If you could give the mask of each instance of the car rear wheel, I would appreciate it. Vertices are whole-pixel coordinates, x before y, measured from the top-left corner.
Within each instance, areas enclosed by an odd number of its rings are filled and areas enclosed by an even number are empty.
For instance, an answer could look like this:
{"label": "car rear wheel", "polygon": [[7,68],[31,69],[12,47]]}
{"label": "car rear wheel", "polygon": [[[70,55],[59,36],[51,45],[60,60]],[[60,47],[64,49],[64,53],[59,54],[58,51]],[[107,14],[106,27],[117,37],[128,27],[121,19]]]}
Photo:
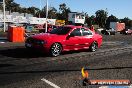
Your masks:
{"label": "car rear wheel", "polygon": [[93,42],[90,47],[89,49],[91,52],[95,52],[97,50],[98,46],[97,42]]}
{"label": "car rear wheel", "polygon": [[52,56],[56,56],[60,55],[61,51],[62,53],[62,48],[61,44],[57,43],[55,43],[51,46],[50,53]]}

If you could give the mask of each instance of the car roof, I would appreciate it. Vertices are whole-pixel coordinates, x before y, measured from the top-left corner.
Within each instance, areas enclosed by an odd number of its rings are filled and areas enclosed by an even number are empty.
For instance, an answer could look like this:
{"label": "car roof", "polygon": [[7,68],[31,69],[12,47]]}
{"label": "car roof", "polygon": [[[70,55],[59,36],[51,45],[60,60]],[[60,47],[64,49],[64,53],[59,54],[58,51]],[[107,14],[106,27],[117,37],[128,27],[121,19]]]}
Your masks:
{"label": "car roof", "polygon": [[82,26],[78,26],[72,25],[65,25],[64,27],[76,28],[82,28]]}

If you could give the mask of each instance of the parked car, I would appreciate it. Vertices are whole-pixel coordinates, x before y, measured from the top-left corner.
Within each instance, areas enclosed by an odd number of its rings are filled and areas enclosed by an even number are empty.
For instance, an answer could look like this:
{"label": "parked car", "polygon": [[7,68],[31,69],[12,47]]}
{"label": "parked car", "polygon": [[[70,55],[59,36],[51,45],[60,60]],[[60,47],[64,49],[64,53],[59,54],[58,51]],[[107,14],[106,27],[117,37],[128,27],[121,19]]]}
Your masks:
{"label": "parked car", "polygon": [[26,48],[33,49],[37,49],[49,54],[53,56],[57,56],[61,54],[62,52],[66,51],[77,50],[84,49],[88,49],[93,52],[97,50],[97,48],[98,48],[101,46],[102,42],[102,36],[93,32],[89,29],[84,27],[78,26],[68,25],[64,25],[66,26],[63,26],[56,28],[52,30],[48,33],[43,33],[31,36],[32,37],[27,38],[27,41],[26,39],[25,44]]}
{"label": "parked car", "polygon": [[132,29],[129,29],[127,28],[120,32],[121,34],[130,35],[132,34]]}
{"label": "parked car", "polygon": [[132,34],[132,29],[129,29],[125,32],[128,34]]}
{"label": "parked car", "polygon": [[105,35],[115,35],[116,31],[114,30],[116,29],[111,28],[107,29],[101,30],[101,33]]}

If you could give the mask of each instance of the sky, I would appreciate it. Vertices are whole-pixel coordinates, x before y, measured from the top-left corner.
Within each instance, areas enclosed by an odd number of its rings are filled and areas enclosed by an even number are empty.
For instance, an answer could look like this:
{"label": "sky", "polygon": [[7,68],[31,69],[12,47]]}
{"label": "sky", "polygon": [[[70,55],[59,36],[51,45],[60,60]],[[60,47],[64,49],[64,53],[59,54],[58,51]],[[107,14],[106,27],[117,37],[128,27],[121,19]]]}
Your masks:
{"label": "sky", "polygon": [[[66,3],[67,7],[70,7],[71,11],[76,12],[88,12],[86,13],[90,15],[88,16],[95,15],[95,13],[97,10],[101,10],[102,9],[108,11],[108,16],[112,14],[112,15],[117,16],[115,17],[122,19],[120,18],[129,17],[131,20],[132,18],[132,0],[48,0],[49,6],[55,7],[58,11],[59,7],[59,5],[63,3]],[[46,0],[13,0],[17,3],[21,5],[19,6],[25,7],[29,7],[33,6],[37,7],[41,9],[46,5]]]}

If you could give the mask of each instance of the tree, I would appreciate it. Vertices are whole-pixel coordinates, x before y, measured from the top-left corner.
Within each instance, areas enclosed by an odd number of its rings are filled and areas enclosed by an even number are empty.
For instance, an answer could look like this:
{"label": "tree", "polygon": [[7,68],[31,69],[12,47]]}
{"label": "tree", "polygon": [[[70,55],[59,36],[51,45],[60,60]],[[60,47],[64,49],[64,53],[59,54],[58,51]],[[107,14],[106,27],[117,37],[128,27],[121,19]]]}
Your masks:
{"label": "tree", "polygon": [[110,26],[110,22],[118,22],[118,18],[115,17],[117,16],[112,15],[108,17],[106,21],[106,28],[109,28]]}
{"label": "tree", "polygon": [[96,11],[95,15],[96,13],[96,20],[97,24],[101,27],[105,27],[105,25],[108,13],[106,12],[108,11],[103,10],[100,10]]}
{"label": "tree", "polygon": [[[5,7],[6,11],[15,12],[23,13],[27,13],[35,15],[36,14],[36,10],[38,10],[38,8],[34,7],[30,7],[26,8],[22,7],[24,8],[20,7],[21,6],[13,1],[15,0],[5,0],[6,8]],[[2,11],[3,7],[2,4],[0,4],[0,8]]]}
{"label": "tree", "polygon": [[46,13],[43,9],[41,10],[39,9],[35,11],[35,15],[36,17],[40,17],[41,18],[46,17]]}
{"label": "tree", "polygon": [[123,18],[125,19],[120,19],[120,22],[126,23],[124,24],[128,27],[132,26],[131,25],[131,21],[130,23],[131,20],[127,17]]}
{"label": "tree", "polygon": [[96,19],[94,15],[93,15],[90,17],[89,18],[87,14],[86,17],[86,24],[87,22],[88,26],[95,25],[96,24],[95,19]]}
{"label": "tree", "polygon": [[[57,10],[53,7],[48,7],[48,18],[52,19],[55,18],[53,19],[57,18]],[[46,15],[46,6],[44,6],[42,10],[37,10],[36,8],[36,16],[39,17],[44,17],[45,19]]]}
{"label": "tree", "polygon": [[15,12],[19,12],[21,10],[20,5],[14,2],[13,2],[9,5],[11,6],[7,6],[6,4],[6,10],[8,11]]}
{"label": "tree", "polygon": [[131,29],[132,27],[132,20],[129,21],[130,27]]}
{"label": "tree", "polygon": [[67,23],[68,19],[68,13],[72,12],[71,11],[69,7],[67,7],[65,3],[61,4],[60,3],[59,8],[60,12],[57,14],[58,18],[58,19],[65,20],[66,20]]}
{"label": "tree", "polygon": [[27,13],[27,8],[20,8],[22,9],[18,12],[23,13]]}
{"label": "tree", "polygon": [[[8,11],[13,12],[17,12],[21,11],[21,9],[20,5],[14,2],[14,0],[5,0],[5,6],[6,4],[5,10]],[[0,3],[0,10],[3,10],[3,3]]]}
{"label": "tree", "polygon": [[27,13],[29,13],[35,16],[36,14],[39,10],[38,8],[32,6],[32,7],[27,8],[26,14]]}
{"label": "tree", "polygon": [[20,10],[20,5],[14,2],[14,0],[5,0],[6,8],[5,6],[6,11],[17,12]]}
{"label": "tree", "polygon": [[48,12],[48,18],[53,19],[57,18],[57,11],[54,7],[50,7],[49,11]]}

